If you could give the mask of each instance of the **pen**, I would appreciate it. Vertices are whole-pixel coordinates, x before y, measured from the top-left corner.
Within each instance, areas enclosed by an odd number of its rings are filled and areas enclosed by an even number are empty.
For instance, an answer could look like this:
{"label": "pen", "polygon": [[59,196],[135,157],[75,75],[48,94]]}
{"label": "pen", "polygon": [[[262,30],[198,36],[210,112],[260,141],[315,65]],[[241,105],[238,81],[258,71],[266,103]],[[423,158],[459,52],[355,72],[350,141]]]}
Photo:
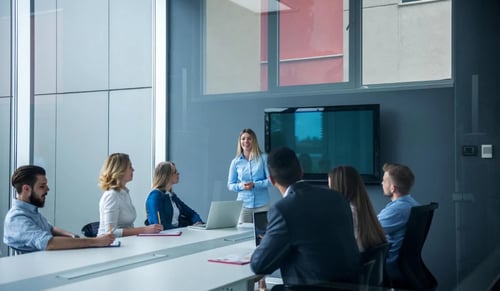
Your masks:
{"label": "pen", "polygon": [[157,211],[157,213],[158,223],[161,224],[161,220],[159,211]]}
{"label": "pen", "polygon": [[109,228],[109,232],[110,234],[113,233],[112,226],[110,223]]}

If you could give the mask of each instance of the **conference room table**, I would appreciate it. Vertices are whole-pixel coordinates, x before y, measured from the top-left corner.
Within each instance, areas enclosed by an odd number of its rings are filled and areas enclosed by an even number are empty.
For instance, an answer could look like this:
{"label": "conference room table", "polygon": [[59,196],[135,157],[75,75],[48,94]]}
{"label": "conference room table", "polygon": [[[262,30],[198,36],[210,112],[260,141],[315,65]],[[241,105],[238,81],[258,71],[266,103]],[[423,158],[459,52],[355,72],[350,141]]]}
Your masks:
{"label": "conference room table", "polygon": [[121,247],[113,247],[35,252],[21,255],[0,258],[0,290],[120,290],[253,290],[254,283],[259,277],[251,271],[249,264],[240,265],[210,262],[209,260],[232,254],[239,255],[249,254],[254,250],[253,229],[247,225],[243,227],[223,229],[205,230],[182,228],[181,236],[134,236],[119,238]]}

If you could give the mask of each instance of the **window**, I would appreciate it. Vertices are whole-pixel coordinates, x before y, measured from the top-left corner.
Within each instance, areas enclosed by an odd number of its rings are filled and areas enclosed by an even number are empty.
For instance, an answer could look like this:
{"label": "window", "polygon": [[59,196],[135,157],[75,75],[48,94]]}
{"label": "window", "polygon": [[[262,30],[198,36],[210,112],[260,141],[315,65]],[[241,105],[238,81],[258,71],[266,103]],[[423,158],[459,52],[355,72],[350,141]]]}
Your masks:
{"label": "window", "polygon": [[399,5],[394,1],[363,0],[362,52],[363,70],[363,84],[380,84],[451,79],[451,0],[417,2],[411,5]]}
{"label": "window", "polygon": [[348,81],[348,33],[347,26],[348,13],[343,0],[284,0],[279,2],[262,0],[249,1],[235,0],[205,0],[204,73],[204,94],[216,94],[261,91],[265,91],[278,86],[285,86],[338,83]]}
{"label": "window", "polygon": [[346,57],[348,33],[346,29],[348,16],[344,11],[344,0],[315,0],[311,1],[293,0],[282,1],[293,9],[280,12],[279,23],[279,85],[284,86],[335,83],[348,81],[347,71],[348,61]]}
{"label": "window", "polygon": [[[264,63],[267,55],[267,19],[268,15],[265,11],[265,4],[260,3],[260,0],[252,1],[209,0],[205,2],[204,73],[205,80],[204,85],[204,94],[214,94],[247,92],[267,90],[266,82],[261,82],[268,77],[263,67],[267,67]],[[246,3],[254,3],[253,6],[243,5]]]}
{"label": "window", "polygon": [[[253,92],[286,92],[288,87],[311,89],[311,86],[331,90],[339,88],[358,88],[364,85],[373,85],[445,80],[451,80],[451,0],[415,1],[409,6],[393,0],[258,0],[204,0],[204,28],[202,40],[203,77],[202,82],[204,95]],[[351,15],[362,15],[362,23],[350,22]]]}

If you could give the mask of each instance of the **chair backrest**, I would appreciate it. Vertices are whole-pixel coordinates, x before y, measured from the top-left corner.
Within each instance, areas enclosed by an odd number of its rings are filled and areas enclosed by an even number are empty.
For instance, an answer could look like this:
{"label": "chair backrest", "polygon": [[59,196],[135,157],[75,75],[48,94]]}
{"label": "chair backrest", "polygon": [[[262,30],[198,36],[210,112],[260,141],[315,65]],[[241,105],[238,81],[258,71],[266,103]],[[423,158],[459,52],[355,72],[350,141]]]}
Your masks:
{"label": "chair backrest", "polygon": [[362,262],[374,261],[371,272],[365,282],[370,286],[382,286],[384,281],[385,263],[388,250],[391,244],[389,243],[383,243],[379,245],[366,250],[361,253]]}
{"label": "chair backrest", "polygon": [[370,260],[363,260],[359,276],[359,280],[358,284],[360,290],[368,289],[370,285],[370,280],[372,276],[372,272],[376,262],[375,258]]}
{"label": "chair backrest", "polygon": [[86,237],[96,237],[98,232],[99,226],[99,221],[95,222],[92,222],[87,224],[83,226],[81,230],[82,234]]}
{"label": "chair backrest", "polygon": [[408,222],[407,222],[405,235],[398,257],[398,266],[402,276],[403,282],[398,282],[403,284],[402,288],[407,288],[423,290],[430,290],[435,289],[437,285],[437,281],[425,265],[421,257],[421,252],[429,231],[433,218],[434,210],[438,208],[438,204],[432,201],[429,205],[417,206],[412,208]]}
{"label": "chair backrest", "polygon": [[27,251],[23,251],[10,246],[9,245],[10,251],[10,255],[12,256],[23,255],[21,254],[30,253]]}

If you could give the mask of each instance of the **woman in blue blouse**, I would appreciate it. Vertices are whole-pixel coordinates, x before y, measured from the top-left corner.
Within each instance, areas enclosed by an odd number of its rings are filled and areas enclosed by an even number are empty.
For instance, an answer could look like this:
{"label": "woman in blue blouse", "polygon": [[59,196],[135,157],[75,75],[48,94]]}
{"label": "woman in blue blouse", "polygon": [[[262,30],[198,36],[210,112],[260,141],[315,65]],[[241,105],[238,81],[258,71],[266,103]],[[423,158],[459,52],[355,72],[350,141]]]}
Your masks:
{"label": "woman in blue blouse", "polygon": [[181,200],[172,190],[172,185],[179,183],[179,174],[174,163],[169,161],[165,161],[158,164],[155,169],[154,173],[152,190],[146,200],[146,207],[147,217],[146,224],[162,224],[165,230],[180,227],[184,227],[190,225],[203,223],[198,213],[197,213],[183,202]]}
{"label": "woman in blue blouse", "polygon": [[253,222],[253,212],[262,211],[267,211],[269,207],[269,203],[270,199],[268,189],[270,183],[268,179],[269,175],[267,167],[267,155],[260,150],[255,132],[251,129],[245,129],[240,132],[238,140],[236,156],[232,161],[229,168],[228,181],[227,185],[229,190],[238,193],[237,200],[243,200],[243,206],[239,221],[241,222]]}

